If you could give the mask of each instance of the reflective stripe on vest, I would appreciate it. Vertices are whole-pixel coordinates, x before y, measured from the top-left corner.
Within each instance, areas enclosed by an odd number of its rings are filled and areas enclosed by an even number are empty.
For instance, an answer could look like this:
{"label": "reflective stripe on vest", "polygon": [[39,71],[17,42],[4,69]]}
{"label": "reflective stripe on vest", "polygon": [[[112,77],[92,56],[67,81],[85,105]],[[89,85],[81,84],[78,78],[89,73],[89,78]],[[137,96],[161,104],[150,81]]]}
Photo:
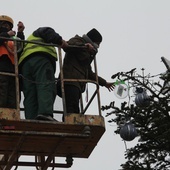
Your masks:
{"label": "reflective stripe on vest", "polygon": [[[24,49],[19,60],[19,64],[21,64],[25,59],[26,58],[31,54],[32,54],[36,52],[42,52],[50,54],[51,56],[55,58],[56,62],[58,60],[57,53],[55,47],[51,46],[47,46],[36,44],[30,43],[26,43],[24,47]],[[42,38],[33,36],[34,35],[30,35],[27,40],[30,41],[44,42]]]}
{"label": "reflective stripe on vest", "polygon": [[4,55],[7,55],[13,65],[14,63],[14,42],[12,41],[8,41],[3,44],[5,45],[1,45],[0,48],[0,57]]}

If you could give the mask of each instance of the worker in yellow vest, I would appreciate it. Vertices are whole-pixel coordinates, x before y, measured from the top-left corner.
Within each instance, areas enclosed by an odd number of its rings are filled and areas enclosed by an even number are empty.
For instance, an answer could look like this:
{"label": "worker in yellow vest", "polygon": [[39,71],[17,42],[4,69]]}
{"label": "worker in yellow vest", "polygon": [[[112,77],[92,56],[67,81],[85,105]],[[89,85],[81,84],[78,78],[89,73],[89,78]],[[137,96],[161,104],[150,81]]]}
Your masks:
{"label": "worker in yellow vest", "polygon": [[[12,30],[14,23],[13,19],[10,17],[6,15],[1,15],[0,18],[0,72],[4,73],[14,73],[14,43],[13,41],[9,41],[3,38],[3,37],[8,38],[12,38],[12,37],[16,35],[17,37],[21,39],[25,39],[24,34],[23,32],[25,28],[24,24],[20,21],[19,21],[17,27],[18,25],[17,36],[16,33],[16,32]],[[15,77],[11,76],[7,76],[2,74],[0,74],[0,107],[5,108],[16,108],[16,94],[15,81]]]}
{"label": "worker in yellow vest", "polygon": [[[19,60],[19,66],[20,72],[23,78],[22,80],[23,88],[22,88],[24,96],[24,100],[25,118],[28,119],[34,119],[52,121],[56,121],[53,117],[53,107],[56,95],[55,79],[56,63],[57,59],[57,54],[56,50],[54,46],[48,46],[51,44],[55,44],[62,48],[66,47],[67,45],[66,41],[62,39],[62,38],[53,28],[47,27],[40,27],[31,34],[27,39],[27,41],[34,42],[39,42],[39,44],[27,43],[25,45],[23,51]],[[40,44],[45,43],[49,45],[42,45]]]}

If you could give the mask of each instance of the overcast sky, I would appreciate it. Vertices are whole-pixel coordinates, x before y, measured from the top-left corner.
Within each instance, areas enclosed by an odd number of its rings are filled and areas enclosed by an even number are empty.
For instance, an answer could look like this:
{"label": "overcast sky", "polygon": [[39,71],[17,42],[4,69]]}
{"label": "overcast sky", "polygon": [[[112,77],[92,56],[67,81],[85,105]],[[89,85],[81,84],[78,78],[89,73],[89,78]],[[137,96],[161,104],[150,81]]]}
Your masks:
{"label": "overcast sky", "polygon": [[[97,57],[98,69],[98,73],[108,81],[112,81],[111,76],[120,71],[128,71],[133,68],[136,68],[140,74],[141,68],[145,68],[147,73],[158,74],[166,71],[165,67],[161,61],[161,55],[169,59],[170,59],[170,1],[168,0],[100,0],[23,0],[1,0],[0,10],[1,14],[8,15],[14,19],[15,25],[14,30],[16,30],[16,25],[18,21],[23,21],[25,25],[25,33],[26,37],[39,27],[44,26],[49,26],[53,28],[66,40],[77,34],[82,35],[88,32],[90,29],[95,28],[99,30],[103,37],[103,41],[100,47]],[[74,170],[117,170],[121,167],[119,165],[125,161],[124,156],[125,148],[124,143],[119,136],[114,134],[114,132],[116,125],[107,123],[109,118],[106,118],[106,132],[88,159],[74,159],[74,165],[69,169]],[[109,93],[106,88],[100,88],[101,96],[101,104],[106,105],[113,101],[120,104],[123,100],[116,98],[113,92]],[[135,141],[126,143],[128,147],[132,146],[138,141]],[[89,112],[93,113],[95,105]],[[103,112],[103,116],[105,116],[105,112]]]}

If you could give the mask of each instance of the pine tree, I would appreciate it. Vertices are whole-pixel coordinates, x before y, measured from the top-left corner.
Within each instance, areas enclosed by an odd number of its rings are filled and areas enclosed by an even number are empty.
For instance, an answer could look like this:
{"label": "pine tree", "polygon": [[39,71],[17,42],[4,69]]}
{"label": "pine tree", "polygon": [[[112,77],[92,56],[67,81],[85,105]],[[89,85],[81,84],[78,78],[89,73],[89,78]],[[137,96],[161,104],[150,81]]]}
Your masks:
{"label": "pine tree", "polygon": [[[127,82],[130,89],[133,88],[135,89],[135,102],[122,102],[120,107],[115,106],[115,101],[111,102],[108,106],[102,106],[101,110],[105,111],[111,109],[112,112],[106,113],[106,117],[114,115],[114,119],[112,118],[107,122],[112,123],[117,123],[117,128],[115,131],[116,134],[120,135],[121,129],[127,123],[133,124],[137,133],[138,141],[136,145],[125,152],[125,158],[128,160],[123,164],[121,165],[122,169],[120,170],[166,170],[170,169],[170,113],[169,115],[170,107],[169,103],[170,99],[170,89],[169,82],[170,78],[168,70],[165,74],[159,74],[159,78],[158,81],[154,82],[151,80],[156,76],[144,75],[144,69],[142,69],[142,75],[136,73],[136,69],[132,69],[131,71],[125,72],[119,72],[112,76],[114,80],[116,77],[119,82]],[[138,95],[142,95],[145,90],[145,95],[139,97]],[[128,135],[126,130],[124,135]],[[128,140],[133,140],[135,136]],[[133,98],[132,96],[128,99]]]}

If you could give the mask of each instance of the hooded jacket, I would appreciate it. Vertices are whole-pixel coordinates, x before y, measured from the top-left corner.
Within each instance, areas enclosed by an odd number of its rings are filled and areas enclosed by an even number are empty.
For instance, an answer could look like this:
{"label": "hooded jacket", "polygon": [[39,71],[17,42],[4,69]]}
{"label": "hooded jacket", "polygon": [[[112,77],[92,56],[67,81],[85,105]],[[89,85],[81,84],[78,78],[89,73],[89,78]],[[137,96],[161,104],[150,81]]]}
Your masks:
{"label": "hooded jacket", "polygon": [[[96,80],[96,73],[93,72],[91,66],[92,61],[93,61],[95,56],[97,53],[97,49],[92,53],[90,53],[87,49],[79,48],[67,48],[63,50],[66,52],[63,64],[63,73],[64,79],[83,79]],[[88,41],[86,38],[84,38],[77,35],[75,37],[71,38],[68,42],[69,45],[84,46],[85,46],[86,43],[93,43]],[[82,82],[65,82],[65,84],[69,84],[77,86],[81,91],[82,92],[84,92],[86,83]],[[104,86],[105,86],[106,82],[106,80],[98,76],[98,79],[99,85]]]}

